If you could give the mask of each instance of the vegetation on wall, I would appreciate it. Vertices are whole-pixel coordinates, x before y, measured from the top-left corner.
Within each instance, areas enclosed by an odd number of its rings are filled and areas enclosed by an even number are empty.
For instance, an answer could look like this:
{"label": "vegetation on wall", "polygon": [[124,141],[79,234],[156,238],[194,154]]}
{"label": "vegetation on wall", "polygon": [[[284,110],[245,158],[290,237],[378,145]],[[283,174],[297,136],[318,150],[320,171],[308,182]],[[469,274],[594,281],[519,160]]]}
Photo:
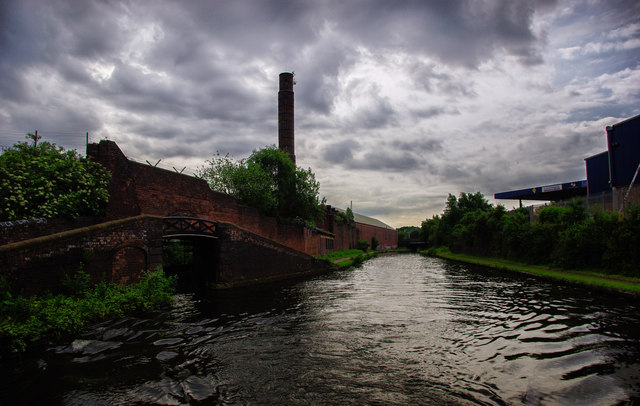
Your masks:
{"label": "vegetation on wall", "polygon": [[27,138],[32,139],[32,143],[23,142],[15,144],[12,148],[0,154],[0,221],[34,218],[56,218],[60,217],[75,218],[82,215],[102,215],[108,202],[108,186],[110,173],[100,165],[79,156],[76,151],[67,151],[49,142],[38,142],[40,137],[29,133]]}
{"label": "vegetation on wall", "polygon": [[5,279],[0,277],[0,358],[9,354],[23,352],[31,346],[39,344],[49,344],[63,336],[77,333],[90,323],[110,317],[120,317],[129,312],[154,309],[171,303],[176,278],[167,278],[161,270],[143,273],[139,284],[121,285],[110,282],[102,282],[90,287],[88,274],[81,271],[63,281],[64,294],[27,298],[14,295]]}
{"label": "vegetation on wall", "polygon": [[337,223],[347,225],[352,228],[355,227],[355,217],[353,212],[351,208],[349,206],[344,212],[340,211],[337,211],[335,216]]}
{"label": "vegetation on wall", "polygon": [[631,207],[622,217],[617,213],[598,211],[588,213],[583,200],[576,199],[566,206],[549,206],[541,209],[535,221],[531,222],[527,211],[522,208],[509,213],[501,206],[491,206],[480,192],[473,194],[462,193],[458,198],[449,194],[444,213],[422,222],[423,237],[431,247],[448,246],[452,252],[481,256],[501,257],[533,264],[544,264],[573,269],[600,269],[610,273],[640,276],[640,226],[640,206]]}
{"label": "vegetation on wall", "polygon": [[319,184],[310,168],[306,170],[296,167],[287,154],[274,146],[254,151],[252,155],[248,158],[236,161],[228,156],[218,155],[207,161],[207,165],[199,170],[198,175],[207,181],[213,190],[232,195],[242,204],[258,209],[261,214],[286,219],[294,219],[298,218],[310,222],[315,222],[321,220],[324,213],[322,206],[325,200],[319,198]]}

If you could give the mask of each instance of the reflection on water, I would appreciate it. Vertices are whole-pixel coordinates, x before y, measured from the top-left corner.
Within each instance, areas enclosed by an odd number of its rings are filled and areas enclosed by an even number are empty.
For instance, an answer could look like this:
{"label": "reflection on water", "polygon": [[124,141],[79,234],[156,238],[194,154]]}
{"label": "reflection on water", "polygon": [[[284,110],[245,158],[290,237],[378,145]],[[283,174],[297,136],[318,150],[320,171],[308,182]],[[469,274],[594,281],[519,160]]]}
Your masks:
{"label": "reflection on water", "polygon": [[175,306],[170,310],[98,324],[82,336],[15,365],[4,366],[6,403],[83,405],[88,404],[398,404],[621,404],[640,402],[640,308],[636,300],[595,293],[520,276],[412,255],[378,257],[355,270],[342,271],[308,280],[221,292],[207,299],[177,294]]}

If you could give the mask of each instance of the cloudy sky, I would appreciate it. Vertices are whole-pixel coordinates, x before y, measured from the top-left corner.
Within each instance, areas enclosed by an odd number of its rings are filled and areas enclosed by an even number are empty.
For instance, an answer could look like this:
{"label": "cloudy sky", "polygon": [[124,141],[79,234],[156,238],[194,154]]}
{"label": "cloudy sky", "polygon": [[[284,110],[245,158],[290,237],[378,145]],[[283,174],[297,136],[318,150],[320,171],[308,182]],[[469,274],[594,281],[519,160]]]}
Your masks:
{"label": "cloudy sky", "polygon": [[[197,168],[218,151],[242,159],[258,148],[277,143],[277,107],[278,73],[295,70],[295,130],[297,165],[314,170],[328,204],[344,208],[353,202],[354,211],[377,218],[393,226],[413,225],[442,212],[447,195],[480,191],[493,202],[493,193],[528,187],[585,179],[584,158],[606,150],[605,127],[640,113],[640,1],[536,0],[363,1],[359,0],[291,1],[123,1],[1,0],[0,11],[0,145],[11,145],[36,129],[47,140],[83,153],[87,131],[93,143],[105,138],[116,141],[127,157],[171,166]],[[506,201],[507,209],[518,202]]]}

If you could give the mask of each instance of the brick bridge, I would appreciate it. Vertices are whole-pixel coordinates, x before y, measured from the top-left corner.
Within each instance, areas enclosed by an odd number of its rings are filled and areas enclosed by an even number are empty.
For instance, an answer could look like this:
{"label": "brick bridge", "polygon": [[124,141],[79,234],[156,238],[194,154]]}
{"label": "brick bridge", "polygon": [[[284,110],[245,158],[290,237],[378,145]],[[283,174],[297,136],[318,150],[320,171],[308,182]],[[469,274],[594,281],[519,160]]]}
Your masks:
{"label": "brick bridge", "polygon": [[[325,220],[320,229],[298,224],[280,224],[273,218],[261,216],[256,209],[240,205],[232,196],[212,191],[204,180],[129,160],[113,141],[87,145],[87,157],[102,164],[112,175],[109,186],[110,199],[104,218],[83,218],[72,221],[60,219],[49,220],[41,219],[0,223],[0,274],[6,277],[18,291],[28,294],[58,289],[62,277],[81,268],[91,276],[93,281],[107,280],[125,283],[137,279],[142,270],[163,266],[167,272],[178,272],[195,287],[221,288],[326,271],[331,266],[313,256],[353,247],[359,239],[376,240],[384,247],[397,247],[397,231],[379,222],[357,214],[355,226],[341,223],[336,210],[327,205]],[[171,263],[166,258],[172,254],[171,246],[176,240],[180,240],[183,257],[189,256],[189,262]]]}
{"label": "brick bridge", "polygon": [[329,232],[298,225],[282,225],[273,218],[261,217],[255,209],[239,205],[233,197],[212,191],[204,180],[128,160],[115,143],[103,141],[87,146],[87,156],[110,170],[112,175],[109,187],[110,200],[105,218],[84,218],[73,221],[41,219],[0,223],[0,273],[9,279],[16,290],[31,294],[57,290],[63,277],[81,268],[90,275],[93,281],[107,280],[124,283],[138,279],[142,270],[163,266],[163,247],[178,239],[190,247],[192,257],[188,267],[173,266],[174,270],[185,272],[194,285],[221,288],[253,283],[274,279],[328,271],[328,265],[312,256],[347,247],[357,238],[352,228],[337,224],[331,216],[327,216],[332,222]]}

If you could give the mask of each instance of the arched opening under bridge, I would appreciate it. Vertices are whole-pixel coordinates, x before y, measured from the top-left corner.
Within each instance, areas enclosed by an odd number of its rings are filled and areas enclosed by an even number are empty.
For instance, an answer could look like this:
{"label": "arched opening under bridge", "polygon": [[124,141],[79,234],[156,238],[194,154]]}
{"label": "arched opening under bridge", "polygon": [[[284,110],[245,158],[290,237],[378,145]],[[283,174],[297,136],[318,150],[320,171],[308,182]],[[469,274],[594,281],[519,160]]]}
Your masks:
{"label": "arched opening under bridge", "polygon": [[179,217],[165,217],[163,223],[163,269],[167,275],[178,275],[178,291],[196,292],[206,289],[208,285],[215,283],[217,279],[219,259],[219,243],[218,238],[215,234],[215,222],[197,218]]}

